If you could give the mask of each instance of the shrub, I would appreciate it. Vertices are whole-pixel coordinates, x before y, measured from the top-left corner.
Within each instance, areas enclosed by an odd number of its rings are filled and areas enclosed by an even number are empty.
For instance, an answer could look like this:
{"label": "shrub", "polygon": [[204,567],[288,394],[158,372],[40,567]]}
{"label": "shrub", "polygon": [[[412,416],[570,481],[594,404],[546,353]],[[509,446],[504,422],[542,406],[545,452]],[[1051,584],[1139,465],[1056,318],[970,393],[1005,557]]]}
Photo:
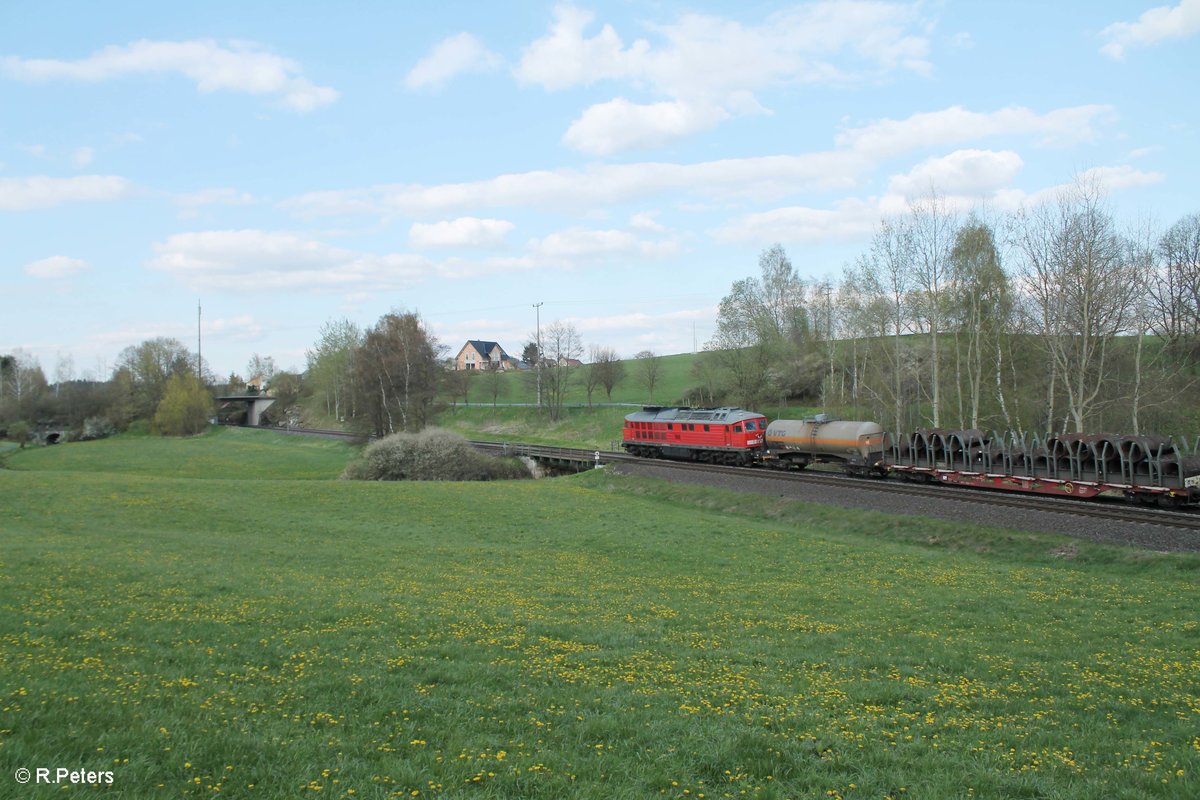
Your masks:
{"label": "shrub", "polygon": [[213,399],[203,385],[192,376],[174,375],[168,381],[163,399],[159,404],[151,425],[152,431],[163,435],[181,436],[198,434],[205,430],[213,413]]}
{"label": "shrub", "polygon": [[33,431],[30,425],[25,420],[15,420],[7,425],[6,435],[9,440],[19,443],[20,449],[24,449],[28,442],[32,439]]}
{"label": "shrub", "polygon": [[115,424],[106,417],[97,417],[89,417],[84,420],[81,433],[79,437],[81,441],[87,441],[105,438],[114,435],[117,431]]}
{"label": "shrub", "polygon": [[529,478],[530,474],[522,463],[514,459],[498,459],[479,453],[462,436],[440,429],[428,429],[418,434],[399,433],[390,435],[367,446],[360,459],[349,466],[342,475],[344,479],[367,480],[409,480],[476,481]]}

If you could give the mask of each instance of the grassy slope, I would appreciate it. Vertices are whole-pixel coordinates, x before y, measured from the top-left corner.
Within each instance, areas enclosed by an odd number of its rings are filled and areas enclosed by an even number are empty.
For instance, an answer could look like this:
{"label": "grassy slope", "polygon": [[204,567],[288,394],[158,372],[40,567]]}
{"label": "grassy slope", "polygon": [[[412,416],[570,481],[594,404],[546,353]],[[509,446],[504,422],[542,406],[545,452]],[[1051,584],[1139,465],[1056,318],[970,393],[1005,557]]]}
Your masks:
{"label": "grassy slope", "polygon": [[0,478],[5,547],[0,554],[0,752],[4,765],[113,769],[117,797],[317,796],[644,797],[1194,797],[1200,764],[1197,558],[1135,554],[1029,535],[972,530],[948,523],[890,518],[616,478],[599,472],[570,479],[517,484],[405,485],[336,482],[349,447],[228,432],[192,440],[117,439],[13,454]]}
{"label": "grassy slope", "polygon": [[[619,440],[624,416],[652,399],[655,404],[668,405],[681,402],[698,383],[691,373],[695,357],[691,354],[662,356],[660,373],[652,396],[648,394],[635,361],[626,361],[626,378],[614,388],[611,402],[633,407],[610,407],[602,387],[593,392],[594,407],[586,408],[587,398],[582,376],[574,376],[564,402],[568,405],[559,421],[551,422],[546,413],[539,414],[526,407],[492,406],[490,397],[485,396],[483,380],[476,380],[467,407],[459,401],[439,414],[437,424],[472,438],[523,442],[561,446],[606,449]],[[536,397],[526,374],[508,373],[502,376],[505,387],[497,402],[503,404],[532,403]],[[772,417],[803,417],[820,410],[806,407],[772,407],[760,410]],[[453,398],[442,398],[448,404]]]}

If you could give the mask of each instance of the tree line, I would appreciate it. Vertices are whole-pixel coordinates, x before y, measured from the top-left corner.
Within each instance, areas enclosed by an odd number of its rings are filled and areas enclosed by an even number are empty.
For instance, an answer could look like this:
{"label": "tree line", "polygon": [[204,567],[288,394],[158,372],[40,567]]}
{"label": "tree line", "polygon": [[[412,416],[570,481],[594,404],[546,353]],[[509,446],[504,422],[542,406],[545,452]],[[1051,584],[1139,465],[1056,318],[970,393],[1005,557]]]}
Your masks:
{"label": "tree line", "polygon": [[961,216],[935,191],[911,203],[906,214],[881,221],[865,251],[844,268],[840,280],[804,281],[780,245],[762,251],[758,276],[735,281],[720,304],[716,331],[694,369],[699,397],[755,407],[800,400],[844,416],[867,416],[898,432],[931,427],[1008,430],[1019,433],[1057,431],[1178,432],[1192,430],[1200,416],[1191,398],[1200,379],[1200,214],[1187,215],[1159,234],[1146,225],[1124,229],[1113,215],[1099,182],[1081,177],[1054,198],[997,219],[977,209]]}
{"label": "tree line", "polygon": [[[0,435],[25,443],[37,429],[67,429],[75,439],[102,438],[144,420],[151,431],[172,435],[189,435],[202,431],[213,417],[238,424],[244,407],[217,408],[216,397],[267,391],[277,400],[264,414],[262,424],[326,424],[331,420],[363,435],[379,436],[423,430],[444,401],[484,394],[495,404],[513,385],[495,370],[455,371],[445,357],[446,350],[415,311],[391,311],[365,329],[348,319],[327,320],[307,354],[303,373],[277,369],[273,358],[255,353],[247,363],[245,376],[215,377],[186,346],[177,339],[159,336],[123,350],[107,380],[76,379],[69,361],[61,361],[52,384],[35,358],[22,350],[0,357]],[[589,401],[602,389],[611,401],[612,390],[625,379],[625,365],[612,347],[592,346],[589,365],[580,364],[584,344],[574,324],[555,320],[540,332],[540,347],[534,336],[524,352],[525,366],[517,383],[553,420],[561,417],[569,390],[582,383]],[[657,356],[648,351],[638,355],[644,365],[657,363]]]}

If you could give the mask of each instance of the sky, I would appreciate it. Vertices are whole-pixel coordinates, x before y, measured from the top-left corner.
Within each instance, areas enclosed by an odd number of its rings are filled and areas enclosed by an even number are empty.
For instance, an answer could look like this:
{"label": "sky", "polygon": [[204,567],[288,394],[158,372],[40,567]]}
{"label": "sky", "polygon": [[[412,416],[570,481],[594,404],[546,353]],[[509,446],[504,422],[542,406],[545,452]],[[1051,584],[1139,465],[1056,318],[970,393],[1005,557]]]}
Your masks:
{"label": "sky", "polygon": [[215,375],[244,374],[251,355],[271,356],[279,367],[301,370],[324,322],[345,318],[367,328],[390,310],[416,310],[452,356],[467,339],[494,340],[516,355],[540,325],[558,320],[574,324],[586,345],[671,354],[701,349],[713,334],[718,304],[734,281],[757,274],[759,253],[780,242],[805,280],[834,279],[863,251],[880,221],[933,189],[964,211],[977,206],[996,216],[1051,197],[1078,175],[1098,175],[1120,223],[1163,228],[1200,209],[1200,106],[1200,2],[945,0],[938,2],[511,2],[108,2],[45,2],[0,4],[0,353],[21,352],[38,360],[49,378],[107,378],[124,348],[158,336],[176,337],[194,351],[199,326],[206,365]]}

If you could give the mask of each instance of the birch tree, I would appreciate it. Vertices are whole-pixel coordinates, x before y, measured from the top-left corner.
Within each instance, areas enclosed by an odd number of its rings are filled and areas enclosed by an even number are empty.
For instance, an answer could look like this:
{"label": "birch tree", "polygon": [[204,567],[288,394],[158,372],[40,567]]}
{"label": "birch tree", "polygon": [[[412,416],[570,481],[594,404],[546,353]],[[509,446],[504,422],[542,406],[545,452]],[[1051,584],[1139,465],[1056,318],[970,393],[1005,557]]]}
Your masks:
{"label": "birch tree", "polygon": [[[962,422],[971,428],[980,428],[983,401],[991,392],[984,385],[998,374],[999,366],[1001,337],[1008,332],[1013,306],[1008,277],[1002,267],[991,227],[973,219],[957,231],[950,256],[957,310],[958,332],[956,338],[961,344],[961,357],[956,361],[962,374],[958,382],[960,393],[964,393],[967,409]],[[1002,386],[998,385],[998,392],[1003,392]]]}
{"label": "birch tree", "polygon": [[906,360],[901,337],[911,331],[910,300],[915,287],[913,238],[911,230],[905,222],[885,220],[875,233],[868,253],[860,258],[852,274],[852,282],[864,296],[863,307],[871,310],[868,318],[878,319],[882,333],[891,337],[893,346],[882,349],[888,358],[889,384],[886,388],[895,431],[903,431],[906,401],[904,386]]}
{"label": "birch tree", "polygon": [[364,412],[357,421],[358,427],[380,437],[397,432],[418,432],[427,423],[431,414],[441,371],[439,355],[442,348],[414,312],[392,312],[383,316],[375,326],[367,331],[362,343],[352,356],[355,391]]}
{"label": "birch tree", "polygon": [[1102,187],[1096,178],[1080,177],[1054,201],[1021,213],[1018,241],[1024,263],[1020,282],[1030,301],[1031,321],[1039,335],[1045,356],[1054,371],[1052,384],[1061,385],[1067,406],[1067,422],[1082,433],[1109,399],[1104,393],[1108,367],[1116,336],[1127,331],[1132,321],[1138,279],[1126,246],[1106,206]]}
{"label": "birch tree", "polygon": [[1148,312],[1151,330],[1164,341],[1166,348],[1181,361],[1200,362],[1200,214],[1191,214],[1174,223],[1161,238],[1157,247],[1158,263],[1150,273],[1148,293]]}
{"label": "birch tree", "polygon": [[320,328],[317,341],[313,349],[306,351],[307,372],[315,391],[324,398],[327,414],[340,421],[354,414],[353,395],[353,354],[362,343],[363,335],[357,324],[345,318],[338,320],[329,320]]}
{"label": "birch tree", "polygon": [[917,294],[916,310],[923,319],[930,338],[929,368],[930,372],[929,393],[931,404],[931,422],[934,427],[940,427],[942,403],[941,390],[941,369],[942,357],[940,339],[944,328],[947,309],[947,298],[952,281],[951,255],[957,224],[954,214],[944,197],[932,191],[911,205],[908,226],[909,245],[911,249],[911,275]]}

